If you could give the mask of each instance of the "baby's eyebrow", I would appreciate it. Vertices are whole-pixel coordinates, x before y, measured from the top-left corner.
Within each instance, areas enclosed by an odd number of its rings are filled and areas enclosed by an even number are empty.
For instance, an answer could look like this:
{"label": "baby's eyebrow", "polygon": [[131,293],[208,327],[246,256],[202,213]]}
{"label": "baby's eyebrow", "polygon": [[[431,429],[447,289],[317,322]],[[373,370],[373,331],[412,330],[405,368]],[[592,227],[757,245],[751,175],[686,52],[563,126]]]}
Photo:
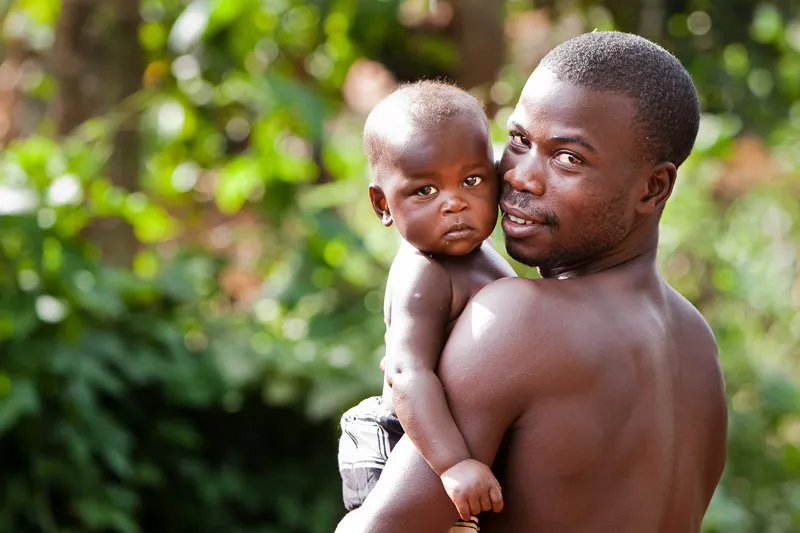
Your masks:
{"label": "baby's eyebrow", "polygon": [[411,181],[421,179],[426,179],[438,176],[438,172],[422,172],[411,174],[404,176],[405,181]]}
{"label": "baby's eyebrow", "polygon": [[471,163],[467,164],[462,167],[462,171],[467,171],[476,169],[481,168],[486,166],[490,166],[488,162],[484,161],[478,161]]}

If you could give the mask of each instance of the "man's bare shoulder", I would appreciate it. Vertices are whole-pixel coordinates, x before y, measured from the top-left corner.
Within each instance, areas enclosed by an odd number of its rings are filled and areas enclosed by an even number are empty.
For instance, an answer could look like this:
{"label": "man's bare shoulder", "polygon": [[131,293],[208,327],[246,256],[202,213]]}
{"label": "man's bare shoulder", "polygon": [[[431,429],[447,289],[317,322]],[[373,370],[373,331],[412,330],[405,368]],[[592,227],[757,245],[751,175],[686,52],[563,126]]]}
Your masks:
{"label": "man's bare shoulder", "polygon": [[461,337],[469,342],[487,346],[486,357],[500,364],[504,362],[544,365],[549,361],[568,368],[565,363],[569,355],[559,348],[570,332],[563,328],[565,311],[564,298],[554,280],[509,277],[496,280],[482,288],[468,304],[451,335]]}
{"label": "man's bare shoulder", "polygon": [[673,311],[679,324],[680,331],[691,341],[696,345],[699,351],[715,358],[717,357],[717,345],[715,336],[711,327],[705,318],[696,307],[684,296],[667,283],[664,282],[669,300]]}
{"label": "man's bare shoulder", "polygon": [[554,280],[540,279],[533,279],[521,277],[505,277],[492,282],[481,289],[475,296],[471,306],[491,310],[494,315],[505,320],[510,320],[514,323],[525,322],[528,329],[536,325],[528,323],[533,319],[541,319],[547,322],[548,309],[552,310],[552,305],[563,299],[559,294]]}

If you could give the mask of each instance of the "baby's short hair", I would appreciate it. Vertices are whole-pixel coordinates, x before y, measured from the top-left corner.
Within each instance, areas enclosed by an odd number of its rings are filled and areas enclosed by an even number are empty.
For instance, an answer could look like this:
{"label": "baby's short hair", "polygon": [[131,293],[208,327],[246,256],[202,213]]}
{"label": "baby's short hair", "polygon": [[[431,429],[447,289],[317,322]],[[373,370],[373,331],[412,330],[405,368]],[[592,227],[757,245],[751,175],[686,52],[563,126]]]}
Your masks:
{"label": "baby's short hair", "polygon": [[367,117],[364,129],[363,142],[368,161],[376,180],[380,179],[380,168],[390,163],[393,152],[391,139],[405,139],[417,132],[422,128],[438,125],[456,116],[468,114],[479,118],[488,130],[488,124],[483,106],[476,98],[455,85],[441,81],[423,80],[415,82],[403,84],[376,105]]}

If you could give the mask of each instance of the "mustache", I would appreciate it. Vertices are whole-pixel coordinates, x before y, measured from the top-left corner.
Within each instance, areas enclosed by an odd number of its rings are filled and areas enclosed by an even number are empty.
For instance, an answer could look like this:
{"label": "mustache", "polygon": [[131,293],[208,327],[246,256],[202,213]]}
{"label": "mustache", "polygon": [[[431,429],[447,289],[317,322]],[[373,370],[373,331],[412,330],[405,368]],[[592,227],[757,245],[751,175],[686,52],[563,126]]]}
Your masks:
{"label": "mustache", "polygon": [[507,205],[541,220],[546,224],[557,228],[560,225],[558,217],[553,211],[547,210],[535,205],[537,201],[532,193],[514,190],[508,183],[503,183],[500,200]]}

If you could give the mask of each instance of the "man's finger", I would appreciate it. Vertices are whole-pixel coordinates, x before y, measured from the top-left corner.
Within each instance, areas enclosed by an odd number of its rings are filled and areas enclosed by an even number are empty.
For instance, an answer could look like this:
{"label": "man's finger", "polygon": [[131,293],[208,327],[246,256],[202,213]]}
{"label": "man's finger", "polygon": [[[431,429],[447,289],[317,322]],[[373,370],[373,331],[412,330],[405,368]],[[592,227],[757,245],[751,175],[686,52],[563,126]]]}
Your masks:
{"label": "man's finger", "polygon": [[489,491],[489,495],[492,503],[492,509],[495,513],[499,513],[503,510],[504,504],[501,488],[496,484],[492,484]]}

